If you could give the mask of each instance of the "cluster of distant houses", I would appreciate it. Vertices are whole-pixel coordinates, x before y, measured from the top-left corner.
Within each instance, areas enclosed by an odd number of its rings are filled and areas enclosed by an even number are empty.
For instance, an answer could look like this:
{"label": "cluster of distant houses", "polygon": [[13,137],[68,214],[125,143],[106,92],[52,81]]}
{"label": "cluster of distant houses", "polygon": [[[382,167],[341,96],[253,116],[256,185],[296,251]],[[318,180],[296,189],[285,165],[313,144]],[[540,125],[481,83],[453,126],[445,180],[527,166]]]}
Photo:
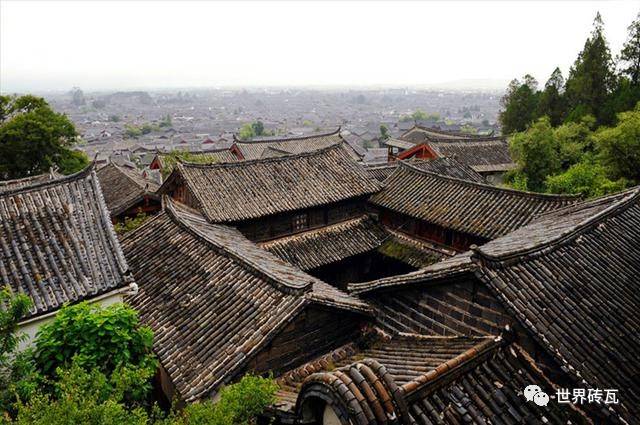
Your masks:
{"label": "cluster of distant houses", "polygon": [[[301,137],[245,141],[232,137],[228,146],[192,153],[203,158],[184,162],[164,152],[130,152],[148,156],[145,167],[163,177],[160,181],[125,163],[94,164],[72,177],[50,174],[0,184],[0,283],[34,298],[34,306],[21,325],[32,333],[64,304],[83,300],[106,303],[124,299],[140,312],[141,320],[155,331],[154,349],[160,364],[155,383],[166,399],[186,403],[216,397],[221,388],[249,372],[274,375],[279,387],[276,402],[262,415],[279,424],[375,425],[394,424],[637,423],[640,412],[640,316],[640,187],[586,202],[577,196],[535,194],[499,187],[500,174],[514,167],[505,140],[415,125],[385,142],[383,162],[366,163],[366,153],[346,141],[340,130]],[[118,238],[111,224],[142,211],[152,216],[142,226]]]}

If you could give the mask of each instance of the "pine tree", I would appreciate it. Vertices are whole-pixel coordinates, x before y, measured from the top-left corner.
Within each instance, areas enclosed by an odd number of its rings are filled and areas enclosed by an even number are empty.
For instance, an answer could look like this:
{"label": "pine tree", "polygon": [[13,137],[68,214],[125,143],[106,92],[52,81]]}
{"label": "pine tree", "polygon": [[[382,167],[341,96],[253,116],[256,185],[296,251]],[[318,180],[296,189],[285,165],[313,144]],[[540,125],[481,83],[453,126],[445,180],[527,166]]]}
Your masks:
{"label": "pine tree", "polygon": [[538,105],[537,114],[538,117],[544,116],[548,116],[553,127],[557,126],[562,123],[566,114],[566,101],[563,94],[564,86],[564,79],[559,68],[556,67],[545,85],[545,88],[540,97]]}
{"label": "pine tree", "polygon": [[600,123],[602,117],[603,107],[616,82],[612,57],[604,33],[604,25],[600,13],[597,13],[591,35],[586,41],[583,49],[578,56],[571,69],[566,85],[566,93],[570,111],[568,119],[574,121],[588,114],[593,114]]}
{"label": "pine tree", "polygon": [[537,81],[530,75],[525,76],[522,84],[516,79],[512,80],[508,87],[507,92],[502,99],[503,110],[499,113],[499,118],[502,128],[503,134],[509,134],[520,131],[524,131],[531,122],[535,119],[538,101]]}
{"label": "pine tree", "polygon": [[627,76],[630,78],[632,85],[637,86],[640,82],[640,12],[635,21],[634,20],[628,28],[629,33],[628,38],[623,47],[620,54],[620,62],[625,66],[621,70],[622,74]]}

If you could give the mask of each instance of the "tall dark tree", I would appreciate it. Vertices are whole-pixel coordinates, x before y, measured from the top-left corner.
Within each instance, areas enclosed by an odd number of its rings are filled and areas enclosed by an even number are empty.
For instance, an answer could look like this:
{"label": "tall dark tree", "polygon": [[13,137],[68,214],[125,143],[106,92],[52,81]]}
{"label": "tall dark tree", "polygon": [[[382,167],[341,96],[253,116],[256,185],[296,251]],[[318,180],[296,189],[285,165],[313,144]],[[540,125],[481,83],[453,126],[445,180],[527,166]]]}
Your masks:
{"label": "tall dark tree", "polygon": [[564,79],[559,68],[556,68],[547,82],[538,102],[537,116],[548,116],[550,120],[551,125],[555,127],[562,123],[566,114],[566,100],[563,93],[564,89]]}
{"label": "tall dark tree", "polygon": [[640,12],[637,17],[628,28],[629,33],[628,38],[623,47],[620,54],[620,62],[622,66],[621,72],[625,75],[628,76],[633,86],[640,84]]}
{"label": "tall dark tree", "polygon": [[574,121],[588,114],[594,115],[599,123],[603,121],[604,105],[609,95],[615,86],[616,80],[613,61],[604,33],[604,25],[600,13],[596,14],[591,34],[571,69],[566,84],[566,94],[570,111],[568,119]]}
{"label": "tall dark tree", "polygon": [[71,173],[80,170],[89,163],[86,155],[71,150],[76,140],[77,134],[73,124],[65,115],[54,112],[44,99],[28,95],[19,97],[0,96],[0,180],[21,178],[46,172],[55,163],[63,173]]}
{"label": "tall dark tree", "polygon": [[499,114],[499,118],[502,128],[503,134],[510,134],[515,132],[524,131],[531,122],[535,119],[536,115],[538,99],[537,82],[532,76],[528,74],[524,76],[522,84],[518,79],[512,80],[507,90],[501,101],[503,109]]}

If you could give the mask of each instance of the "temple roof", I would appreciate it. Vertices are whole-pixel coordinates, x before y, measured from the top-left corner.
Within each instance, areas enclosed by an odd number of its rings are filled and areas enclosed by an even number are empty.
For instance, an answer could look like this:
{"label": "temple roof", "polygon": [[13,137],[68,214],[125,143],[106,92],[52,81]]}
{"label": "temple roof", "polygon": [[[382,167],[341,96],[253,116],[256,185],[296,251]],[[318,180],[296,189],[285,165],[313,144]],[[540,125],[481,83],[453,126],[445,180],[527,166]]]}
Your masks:
{"label": "temple roof", "polygon": [[488,239],[492,239],[506,234],[530,222],[536,215],[575,203],[580,199],[576,196],[568,196],[537,194],[496,187],[485,184],[444,176],[424,170],[406,163],[401,163],[396,171],[386,180],[384,189],[369,199],[375,205],[453,230]]}
{"label": "temple roof", "polygon": [[431,160],[425,160],[413,158],[402,161],[398,160],[388,164],[375,166],[367,166],[366,168],[370,175],[380,181],[386,180],[395,170],[398,166],[400,162],[405,162],[419,169],[436,173],[442,175],[467,180],[483,183],[486,181],[483,176],[470,167],[461,163],[454,158],[444,157],[439,157]]}
{"label": "temple roof", "polygon": [[217,390],[219,386],[234,378],[235,374],[288,323],[308,305],[313,304],[359,313],[370,313],[367,304],[348,295],[290,265],[252,243],[234,228],[209,223],[196,212],[165,198],[165,211],[123,237],[123,246],[140,286],[139,294],[130,300],[133,306],[139,310],[142,321],[152,328],[155,336],[154,350],[184,401],[193,401]]}
{"label": "temple roof", "polygon": [[333,145],[319,150],[281,157],[251,160],[231,163],[205,165],[185,163],[179,164],[160,190],[172,184],[172,180],[180,178],[194,195],[204,215],[212,222],[235,222],[283,212],[292,211],[369,195],[381,189],[379,183],[370,177],[359,163],[354,161],[340,145]]}
{"label": "temple roof", "polygon": [[146,179],[138,172],[122,167],[120,167],[113,163],[109,163],[97,171],[97,175],[100,181],[106,204],[112,216],[117,216],[133,206],[137,203],[142,200],[144,196],[156,196],[155,193],[160,186],[152,180]]}
{"label": "temple roof", "polygon": [[34,176],[19,179],[11,180],[0,181],[0,193],[8,192],[16,190],[32,185],[42,183],[62,177],[62,175],[52,169],[47,173]]}
{"label": "temple roof", "polygon": [[271,137],[259,140],[251,141],[238,140],[234,134],[234,145],[242,152],[243,159],[248,160],[291,154],[297,154],[314,151],[338,144],[342,144],[346,152],[355,160],[359,160],[363,157],[355,151],[353,147],[348,143],[344,139],[340,134],[340,127],[337,130],[325,133],[294,137]]}
{"label": "temple roof", "polygon": [[339,261],[349,257],[374,250],[382,244],[386,236],[385,231],[366,215],[320,228],[307,231],[260,244],[261,247],[290,263],[304,270],[308,270]]}
{"label": "temple roof", "polygon": [[359,351],[351,346],[344,347],[284,375],[278,379],[282,389],[278,394],[279,401],[276,407],[283,415],[292,411],[298,421],[313,420],[307,417],[315,400],[322,399],[333,408],[341,424],[374,425],[389,423],[430,425],[434,423],[452,424],[471,423],[477,424],[498,423],[583,423],[587,418],[571,406],[551,402],[543,409],[526,399],[522,391],[533,382],[549,395],[555,395],[555,388],[528,355],[516,344],[510,344],[498,338],[440,337],[407,336],[392,339],[379,347]]}
{"label": "temple roof", "polygon": [[542,216],[527,226],[474,250],[473,261],[478,264],[477,275],[492,289],[507,308],[557,360],[569,374],[587,388],[619,388],[621,404],[612,406],[620,416],[627,421],[640,415],[640,364],[636,358],[640,348],[640,274],[640,186],[622,193],[577,204]]}
{"label": "temple roof", "polygon": [[54,179],[31,179],[32,184],[0,194],[0,286],[8,285],[13,293],[25,293],[34,301],[27,319],[57,310],[64,304],[94,298],[125,286],[133,282],[110,220],[95,171],[92,165],[79,173]]}

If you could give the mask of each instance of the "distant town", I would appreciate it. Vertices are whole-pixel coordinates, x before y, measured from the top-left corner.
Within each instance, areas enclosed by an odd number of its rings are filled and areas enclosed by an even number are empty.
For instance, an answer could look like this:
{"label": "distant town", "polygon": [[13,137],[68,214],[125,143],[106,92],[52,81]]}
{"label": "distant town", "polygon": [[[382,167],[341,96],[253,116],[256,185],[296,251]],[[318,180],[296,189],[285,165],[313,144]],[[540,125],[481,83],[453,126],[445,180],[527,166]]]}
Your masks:
{"label": "distant town", "polygon": [[[53,108],[68,115],[83,138],[79,148],[100,162],[135,165],[141,168],[148,166],[151,156],[143,157],[140,150],[165,152],[175,150],[198,152],[229,147],[233,141],[233,134],[239,132],[243,125],[260,122],[264,125],[264,136],[294,137],[340,128],[342,136],[357,149],[364,153],[366,162],[386,162],[387,150],[383,142],[386,137],[396,138],[417,123],[447,131],[484,135],[493,135],[499,132],[497,121],[502,93],[450,91],[422,91],[407,89],[324,91],[299,89],[146,91],[90,93],[74,87],[70,92],[45,96]],[[387,130],[388,134],[381,134],[381,125]]]}

